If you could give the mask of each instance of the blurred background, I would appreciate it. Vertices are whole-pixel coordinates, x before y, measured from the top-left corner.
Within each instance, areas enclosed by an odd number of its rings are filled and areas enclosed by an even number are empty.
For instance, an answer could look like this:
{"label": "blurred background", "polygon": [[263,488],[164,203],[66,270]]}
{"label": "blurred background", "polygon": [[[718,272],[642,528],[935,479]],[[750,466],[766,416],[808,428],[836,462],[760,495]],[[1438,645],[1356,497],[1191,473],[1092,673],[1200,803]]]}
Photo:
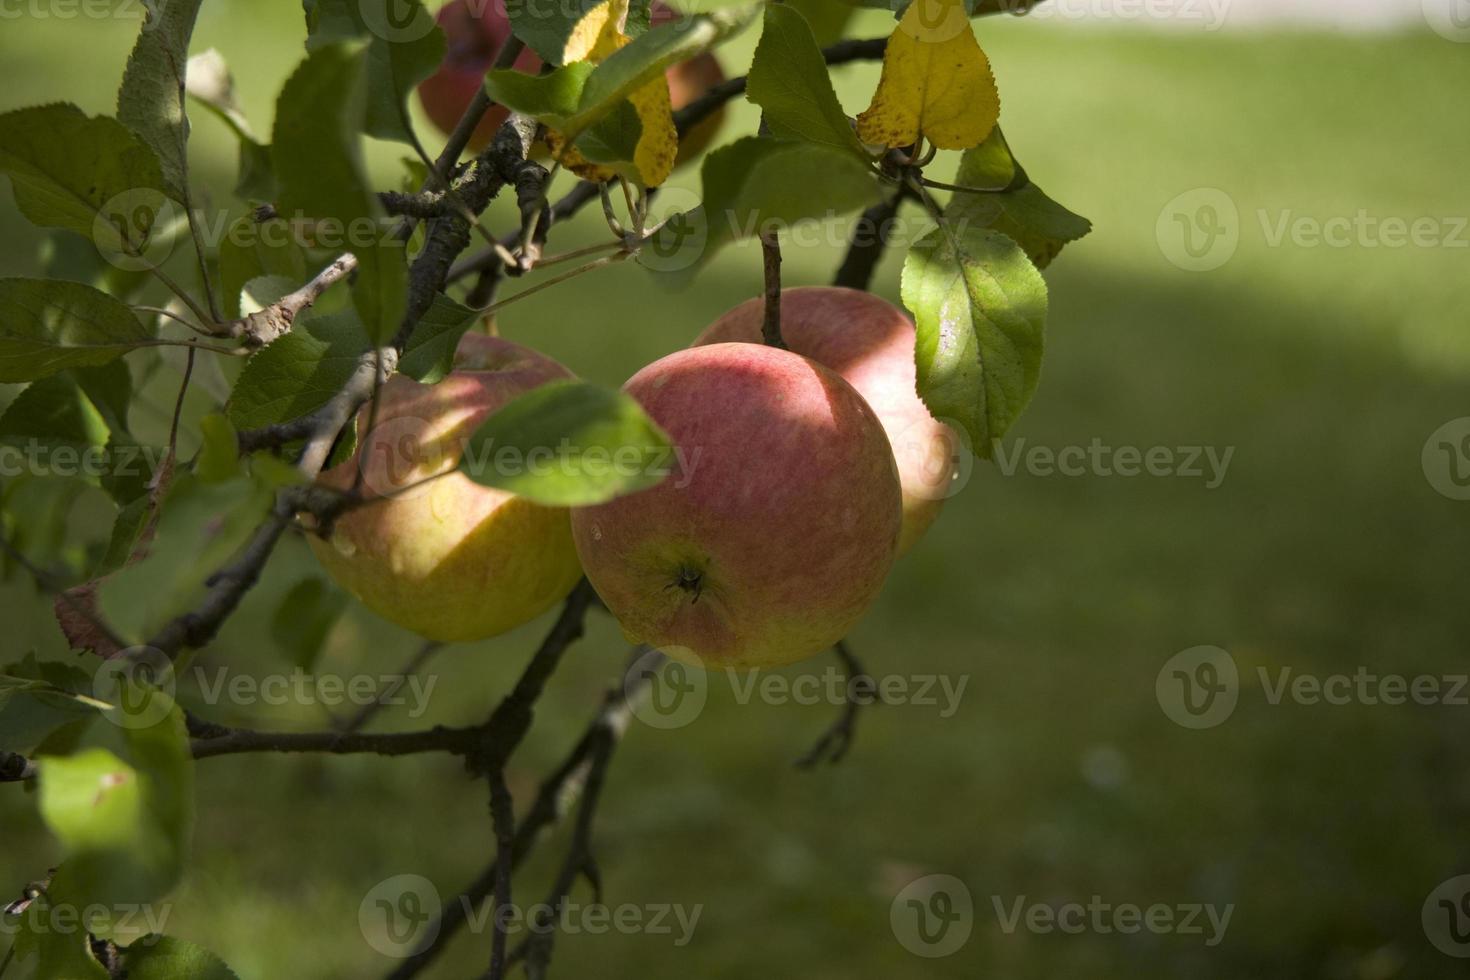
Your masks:
{"label": "blurred background", "polygon": [[[832,704],[766,703],[713,674],[704,710],[680,728],[632,722],[612,767],[594,840],[609,906],[699,908],[692,934],[580,930],[557,939],[553,977],[1301,977],[1366,980],[1463,976],[1470,947],[1445,939],[1435,889],[1470,870],[1470,689],[1460,689],[1467,667],[1470,443],[1470,126],[1470,10],[1452,3],[1203,0],[1160,5],[1073,1],[976,23],[1001,87],[1005,135],[1036,183],[1096,226],[1052,265],[1048,352],[1039,393],[1004,445],[1008,466],[981,463],[850,640],[873,675],[935,684],[930,697],[865,710],[848,760],[805,773],[792,765],[837,714]],[[423,875],[447,901],[480,872],[493,848],[483,789],[448,759],[244,757],[199,762],[193,866],[169,903],[166,930],[214,949],[244,977],[375,977],[393,967],[358,925],[363,898],[393,875]],[[631,262],[506,309],[500,330],[614,386],[759,289],[759,249],[729,249],[688,293],[662,295]],[[110,113],[138,18],[62,16],[43,4],[15,7],[0,26],[0,111],[60,99]],[[243,107],[258,132],[269,133],[275,94],[303,54],[299,4],[237,0],[204,5],[194,49],[218,48],[234,70]],[[543,701],[511,776],[522,804],[576,739],[625,660],[613,622],[597,614]],[[435,682],[426,715],[385,712],[380,729],[476,723],[507,689],[548,624],[544,620],[493,642],[443,651],[423,672]],[[316,567],[301,541],[289,541],[218,642],[197,660],[214,676],[289,674],[293,665],[269,629],[281,596]],[[111,506],[100,492],[34,479],[4,488],[28,519],[34,556],[59,562],[107,528]],[[419,641],[353,607],[332,629],[315,672],[346,677],[398,671]],[[0,786],[0,889],[16,891],[60,858],[25,790]],[[26,655],[69,659],[44,595],[14,573],[0,588],[3,663]],[[1234,710],[1187,728],[1170,659],[1204,645],[1237,674]],[[234,142],[220,122],[196,111],[192,159],[209,208],[233,214]],[[1012,915],[1070,904],[1173,909],[1175,927],[1115,931],[1110,912],[1072,933]],[[960,942],[942,958],[913,935],[906,885],[933,910],[925,876],[946,874]],[[1045,465],[1046,453],[1097,445],[1111,452],[1169,447],[1172,466],[1131,477],[1094,463],[1072,476]],[[7,190],[0,205],[0,275],[38,275],[46,236],[21,219]],[[321,705],[217,705],[198,710],[225,724],[317,731],[330,721]],[[165,427],[178,377],[165,363],[133,407],[137,429]],[[830,282],[841,248],[786,246],[788,284]],[[488,959],[489,935],[461,935],[429,976],[476,976]],[[568,839],[565,827],[545,842],[517,888],[524,902],[544,895]],[[1278,687],[1282,679],[1367,676],[1338,705]],[[1376,684],[1388,676],[1437,679],[1436,703],[1388,705]],[[837,87],[850,114],[864,108],[879,66],[840,68]],[[231,379],[206,373],[189,395],[191,416],[215,409]],[[368,157],[384,188],[399,186],[402,148],[375,144]],[[556,249],[600,240],[606,231],[592,211],[556,236]],[[902,247],[878,270],[874,291],[896,299]],[[728,74],[745,72],[754,33],[720,52]],[[891,32],[890,15],[859,12],[849,36]],[[725,138],[754,131],[756,114],[741,102],[726,123]],[[1204,912],[1183,929],[1190,905],[1231,911],[1222,930]],[[924,233],[920,215],[905,211],[900,242]],[[828,670],[821,660],[784,671],[787,680]],[[512,227],[503,201],[486,223]]]}

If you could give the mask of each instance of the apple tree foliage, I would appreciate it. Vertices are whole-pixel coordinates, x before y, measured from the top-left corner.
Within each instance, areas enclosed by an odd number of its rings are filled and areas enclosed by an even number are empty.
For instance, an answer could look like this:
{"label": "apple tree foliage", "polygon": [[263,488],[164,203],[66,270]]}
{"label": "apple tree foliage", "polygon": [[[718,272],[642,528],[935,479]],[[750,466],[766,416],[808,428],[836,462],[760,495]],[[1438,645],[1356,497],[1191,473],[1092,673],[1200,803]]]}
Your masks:
{"label": "apple tree foliage", "polygon": [[[99,684],[107,665],[146,648],[174,662],[210,640],[296,514],[312,511],[315,472],[352,451],[356,411],[393,370],[432,385],[445,376],[458,339],[488,313],[459,264],[516,276],[535,271],[551,212],[604,198],[616,240],[577,274],[628,258],[673,290],[692,281],[725,246],[809,219],[919,208],[933,227],[909,248],[899,292],[917,324],[916,362],[921,398],[983,457],[1025,407],[1039,380],[1048,294],[1040,271],[1090,226],[1036,187],[999,128],[1002,95],[972,19],[1031,7],[988,0],[915,0],[898,8],[891,38],[844,39],[850,8],[837,0],[697,3],[676,21],[652,27],[648,0],[508,4],[515,37],[548,65],[539,76],[497,67],[485,76],[484,95],[515,113],[492,147],[471,161],[426,145],[407,110],[410,94],[445,58],[445,39],[419,0],[306,0],[302,60],[279,94],[272,131],[258,130],[239,108],[223,56],[190,50],[200,0],[157,0],[128,61],[113,115],[93,116],[60,102],[0,114],[0,164],[21,215],[49,233],[43,278],[0,278],[0,384],[18,386],[0,418],[0,445],[46,449],[38,459],[152,460],[143,476],[42,465],[0,478],[4,573],[29,575],[55,593],[58,620],[72,648],[94,652],[94,672],[28,655],[0,667],[0,744],[8,777],[36,783],[36,806],[66,856],[51,878],[10,909],[20,921],[11,958],[34,976],[234,976],[214,955],[175,938],[125,936],[104,916],[70,931],[25,928],[37,911],[157,902],[176,886],[191,843],[193,758],[185,717],[132,669]],[[489,418],[473,440],[496,445],[649,450],[664,436],[625,394],[579,381],[538,388]],[[681,130],[742,95],[762,111],[762,124],[706,154],[699,169],[700,205],[651,225],[647,206],[674,166]],[[273,630],[289,660],[308,665],[346,598],[322,579],[290,588]],[[749,31],[760,31],[746,74],[675,114],[664,71]],[[559,505],[597,503],[641,488],[638,482],[564,468],[500,484],[533,500]],[[215,115],[239,141],[234,187],[198,187],[189,170],[190,115]],[[174,406],[166,438],[134,435],[139,389],[173,373],[214,407],[200,418]],[[884,61],[870,104],[855,115],[837,98],[832,66],[866,57]],[[547,180],[520,180],[533,140],[550,147],[554,167],[583,179],[578,190],[553,207]],[[401,187],[373,187],[361,159],[364,138],[401,144],[405,161]],[[79,543],[67,527],[73,505],[97,495],[113,515],[111,532]],[[495,193],[513,184],[524,226],[487,230],[478,217]],[[235,201],[214,236],[201,201]],[[939,150],[961,152],[956,172],[935,177]],[[345,250],[330,232],[366,228]],[[534,289],[573,281],[559,270]]]}

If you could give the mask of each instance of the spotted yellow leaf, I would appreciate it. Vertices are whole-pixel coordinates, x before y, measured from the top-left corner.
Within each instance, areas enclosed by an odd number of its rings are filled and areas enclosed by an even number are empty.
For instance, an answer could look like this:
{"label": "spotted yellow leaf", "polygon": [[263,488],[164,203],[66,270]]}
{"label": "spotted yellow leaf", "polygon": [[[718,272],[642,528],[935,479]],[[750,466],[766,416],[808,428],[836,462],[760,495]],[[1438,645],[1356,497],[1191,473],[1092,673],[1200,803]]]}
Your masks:
{"label": "spotted yellow leaf", "polygon": [[880,82],[870,107],[858,117],[858,135],[865,143],[893,147],[911,146],[922,135],[939,149],[964,150],[982,143],[995,127],[999,116],[999,96],[988,59],[977,41],[962,0],[913,0],[888,44]]}

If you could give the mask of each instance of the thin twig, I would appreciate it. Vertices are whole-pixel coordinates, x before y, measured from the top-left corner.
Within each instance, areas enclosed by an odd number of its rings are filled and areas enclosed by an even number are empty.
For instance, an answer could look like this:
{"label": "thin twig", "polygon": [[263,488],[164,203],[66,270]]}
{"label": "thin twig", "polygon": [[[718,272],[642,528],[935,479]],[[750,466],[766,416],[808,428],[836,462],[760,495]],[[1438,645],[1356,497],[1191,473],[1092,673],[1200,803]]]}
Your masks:
{"label": "thin twig", "polygon": [[855,736],[857,720],[862,706],[874,703],[875,683],[843,640],[834,646],[834,651],[846,667],[848,678],[845,703],[837,720],[827,729],[810,750],[798,759],[795,764],[798,768],[810,769],[822,763],[837,764],[848,754]]}
{"label": "thin twig", "polygon": [[395,696],[409,677],[417,674],[437,652],[443,649],[445,645],[431,640],[423,644],[405,666],[399,671],[397,682],[385,689],[375,700],[361,708],[358,713],[342,726],[342,732],[351,733],[361,731],[385,707],[389,700]]}

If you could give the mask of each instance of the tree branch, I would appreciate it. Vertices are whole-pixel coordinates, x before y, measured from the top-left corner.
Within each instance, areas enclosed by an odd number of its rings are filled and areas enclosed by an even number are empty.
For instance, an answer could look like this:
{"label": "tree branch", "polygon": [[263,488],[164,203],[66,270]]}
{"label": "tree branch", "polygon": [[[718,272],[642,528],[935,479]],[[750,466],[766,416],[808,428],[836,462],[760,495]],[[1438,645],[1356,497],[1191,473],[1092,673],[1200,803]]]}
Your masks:
{"label": "tree branch", "polygon": [[[534,801],[517,826],[510,854],[511,871],[519,867],[544,832],[555,825],[592,777],[596,759],[602,758],[604,769],[611,754],[602,755],[602,745],[618,742],[627,728],[632,709],[630,698],[641,696],[648,683],[649,671],[631,671],[646,651],[640,648],[634,651],[620,683],[605,696],[603,704],[578,741],[561,763],[541,784]],[[429,967],[467,923],[469,912],[485,901],[493,892],[499,869],[499,860],[484,869],[454,900],[445,903],[438,922],[425,933],[435,938],[403,961],[387,976],[387,980],[409,980]]]}
{"label": "tree branch", "polygon": [[877,267],[884,255],[900,207],[904,200],[911,197],[911,192],[905,187],[901,187],[894,195],[869,208],[854,225],[850,247],[833,281],[836,286],[868,291]]}

